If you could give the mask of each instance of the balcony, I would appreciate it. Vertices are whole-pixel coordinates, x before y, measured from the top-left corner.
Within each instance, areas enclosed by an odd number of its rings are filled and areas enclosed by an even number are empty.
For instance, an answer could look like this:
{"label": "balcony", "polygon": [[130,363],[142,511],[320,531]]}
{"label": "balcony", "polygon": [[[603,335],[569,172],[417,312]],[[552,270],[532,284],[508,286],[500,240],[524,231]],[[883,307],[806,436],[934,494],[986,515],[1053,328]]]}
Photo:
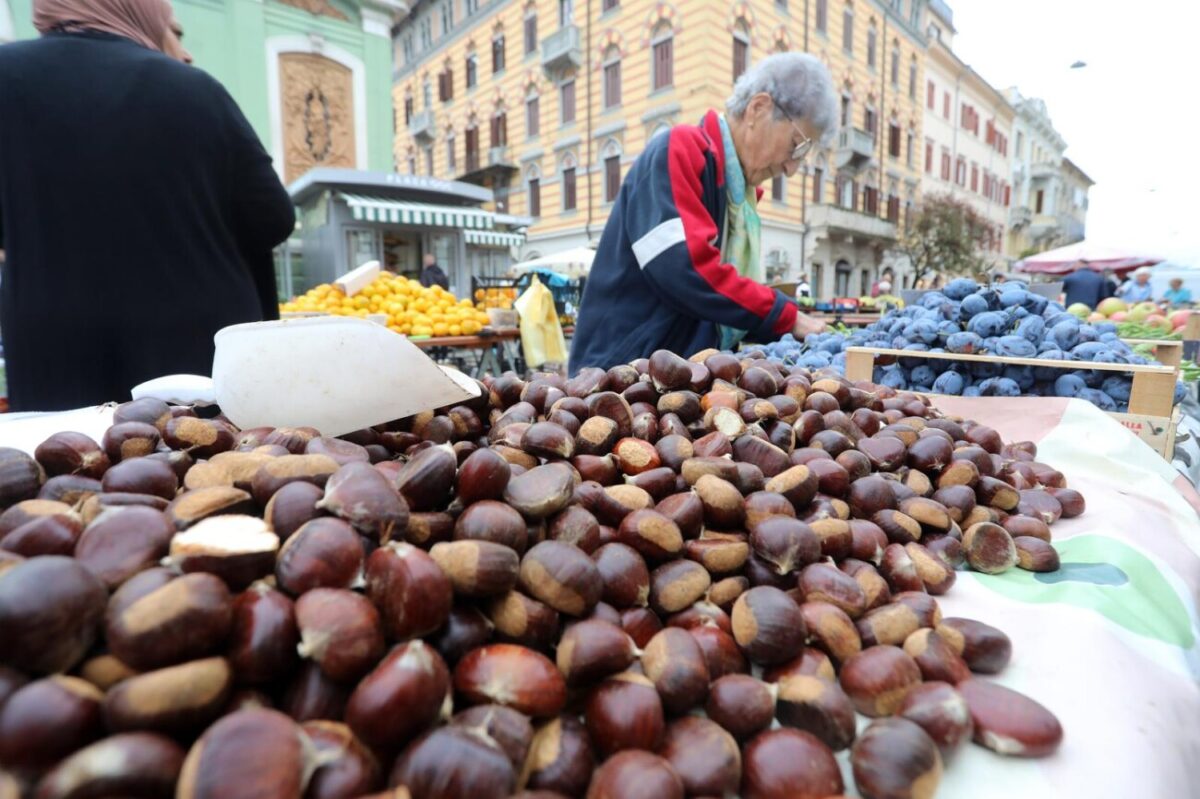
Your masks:
{"label": "balcony", "polygon": [[1029,225],[1032,220],[1032,211],[1027,207],[1019,206],[1013,208],[1010,215],[1010,226],[1015,228]]}
{"label": "balcony", "polygon": [[1056,214],[1035,214],[1030,222],[1029,233],[1035,240],[1054,240],[1063,232],[1060,218]]}
{"label": "balcony", "polygon": [[836,161],[838,168],[844,168],[859,169],[867,165],[873,160],[875,153],[875,139],[871,133],[855,128],[839,130],[837,146]]}
{"label": "balcony", "polygon": [[410,135],[416,138],[421,138],[432,140],[435,136],[435,119],[432,110],[425,110],[412,116],[409,121],[408,128]]}
{"label": "balcony", "polygon": [[895,243],[897,239],[897,226],[883,218],[833,205],[822,204],[809,207],[807,223],[810,227],[816,229],[824,228],[824,236],[818,231],[819,237],[827,237],[830,233],[864,238],[886,243]]}
{"label": "balcony", "polygon": [[499,187],[506,186],[511,177],[519,170],[508,146],[490,147],[482,157],[468,153],[466,172],[457,179],[482,186]]}
{"label": "balcony", "polygon": [[1030,177],[1033,179],[1047,179],[1057,177],[1060,173],[1060,166],[1054,162],[1045,161],[1032,164],[1030,168]]}
{"label": "balcony", "polygon": [[554,72],[582,65],[582,53],[579,28],[572,24],[562,26],[559,30],[542,40],[542,65],[545,70]]}

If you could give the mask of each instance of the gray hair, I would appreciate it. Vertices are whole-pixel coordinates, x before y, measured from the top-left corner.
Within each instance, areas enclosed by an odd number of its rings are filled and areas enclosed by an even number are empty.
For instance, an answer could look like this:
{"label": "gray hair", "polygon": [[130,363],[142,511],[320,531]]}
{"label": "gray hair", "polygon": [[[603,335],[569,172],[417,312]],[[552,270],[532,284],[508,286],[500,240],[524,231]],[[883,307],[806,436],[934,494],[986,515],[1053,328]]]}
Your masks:
{"label": "gray hair", "polygon": [[829,69],[818,59],[810,54],[788,52],[772,54],[760,61],[739,77],[726,104],[727,110],[731,116],[741,119],[754,95],[764,91],[775,101],[774,118],[785,119],[785,113],[793,119],[805,118],[813,125],[822,141],[826,143],[836,130],[838,123],[838,103]]}

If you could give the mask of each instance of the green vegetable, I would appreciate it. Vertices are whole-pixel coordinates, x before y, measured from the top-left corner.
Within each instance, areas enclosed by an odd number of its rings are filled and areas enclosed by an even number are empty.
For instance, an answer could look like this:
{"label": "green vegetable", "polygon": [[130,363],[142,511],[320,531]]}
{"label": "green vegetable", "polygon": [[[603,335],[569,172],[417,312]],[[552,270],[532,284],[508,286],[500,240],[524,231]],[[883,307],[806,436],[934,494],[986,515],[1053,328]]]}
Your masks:
{"label": "green vegetable", "polygon": [[1119,338],[1128,339],[1182,340],[1182,333],[1168,332],[1159,327],[1151,326],[1136,322],[1122,322],[1117,324],[1117,330]]}
{"label": "green vegetable", "polygon": [[1195,361],[1189,360],[1183,360],[1180,365],[1180,373],[1181,379],[1185,382],[1192,382],[1200,380],[1200,366]]}

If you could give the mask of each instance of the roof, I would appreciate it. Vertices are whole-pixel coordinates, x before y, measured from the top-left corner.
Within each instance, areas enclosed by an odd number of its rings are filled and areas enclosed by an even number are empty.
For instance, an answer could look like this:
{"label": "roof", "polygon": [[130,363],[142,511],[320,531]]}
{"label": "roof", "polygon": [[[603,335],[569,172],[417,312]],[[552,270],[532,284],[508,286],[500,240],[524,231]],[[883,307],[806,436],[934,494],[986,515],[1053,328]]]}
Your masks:
{"label": "roof", "polygon": [[1068,157],[1063,157],[1063,167],[1075,173],[1089,186],[1094,185],[1095,181],[1088,176],[1079,166]]}
{"label": "roof", "polygon": [[354,194],[364,194],[383,199],[402,200],[463,206],[474,206],[493,200],[493,190],[466,183],[425,176],[336,168],[320,167],[311,170],[287,187],[294,204],[301,205],[313,196],[329,190],[345,191]]}

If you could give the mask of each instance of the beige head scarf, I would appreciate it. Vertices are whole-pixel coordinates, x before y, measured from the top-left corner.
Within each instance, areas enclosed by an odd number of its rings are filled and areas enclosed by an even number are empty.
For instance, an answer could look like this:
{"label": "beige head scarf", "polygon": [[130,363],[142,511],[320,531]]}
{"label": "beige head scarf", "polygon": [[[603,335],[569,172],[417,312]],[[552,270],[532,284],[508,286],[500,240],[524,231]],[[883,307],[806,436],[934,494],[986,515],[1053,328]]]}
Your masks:
{"label": "beige head scarf", "polygon": [[163,51],[172,19],[172,11],[166,0],[34,0],[34,25],[40,33],[90,30],[115,34],[132,40],[152,50]]}

